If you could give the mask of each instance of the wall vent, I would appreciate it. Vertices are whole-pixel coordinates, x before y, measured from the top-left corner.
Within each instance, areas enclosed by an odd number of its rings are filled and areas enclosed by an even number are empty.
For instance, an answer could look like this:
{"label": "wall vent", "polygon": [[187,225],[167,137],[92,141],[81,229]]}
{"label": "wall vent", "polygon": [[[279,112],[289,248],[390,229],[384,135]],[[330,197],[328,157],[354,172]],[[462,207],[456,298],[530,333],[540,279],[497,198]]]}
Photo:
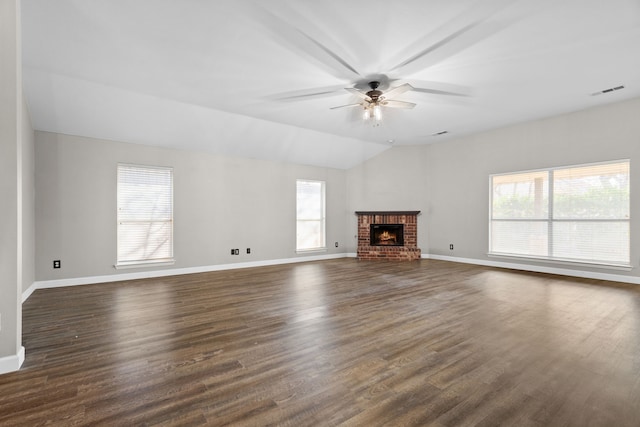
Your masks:
{"label": "wall vent", "polygon": [[591,96],[595,96],[603,94],[605,94],[620,90],[625,88],[624,84],[616,87],[606,89],[596,92],[592,93]]}

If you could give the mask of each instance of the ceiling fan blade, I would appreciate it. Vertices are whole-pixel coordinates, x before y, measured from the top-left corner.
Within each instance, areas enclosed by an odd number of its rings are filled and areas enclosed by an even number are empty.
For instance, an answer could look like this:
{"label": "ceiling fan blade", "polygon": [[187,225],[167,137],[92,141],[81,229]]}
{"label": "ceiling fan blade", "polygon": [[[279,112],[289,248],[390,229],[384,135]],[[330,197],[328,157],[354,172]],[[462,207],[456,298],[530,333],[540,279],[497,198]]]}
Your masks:
{"label": "ceiling fan blade", "polygon": [[366,93],[362,92],[357,89],[353,88],[343,88],[346,90],[354,95],[355,95],[369,102],[371,101],[371,99]]}
{"label": "ceiling fan blade", "polygon": [[470,95],[462,93],[453,92],[434,89],[424,88],[414,88],[414,91],[417,92],[432,94],[439,95],[455,96],[466,97],[470,96]]}
{"label": "ceiling fan blade", "polygon": [[392,108],[411,109],[413,108],[417,105],[414,103],[402,101],[390,100],[386,100],[381,102],[383,106]]}
{"label": "ceiling fan blade", "polygon": [[412,80],[415,92],[432,94],[437,95],[441,95],[463,97],[472,97],[472,89],[465,86],[440,82]]}
{"label": "ceiling fan blade", "polygon": [[[354,76],[360,77],[360,73],[341,56],[329,47],[310,34],[310,31],[319,35],[324,39],[331,41],[330,35],[325,34],[312,23],[292,11],[287,12],[294,18],[281,18],[265,8],[261,8],[253,13],[258,13],[258,20],[283,46],[288,48],[295,53],[310,57],[319,62],[332,74],[338,77],[352,80]],[[339,43],[332,43],[339,48]],[[295,26],[289,22],[296,22]]]}
{"label": "ceiling fan blade", "polygon": [[337,109],[349,107],[354,107],[358,106],[362,107],[362,104],[358,103],[354,103],[354,104],[341,105],[341,106],[330,107],[330,109]]}
{"label": "ceiling fan blade", "polygon": [[[474,22],[458,30],[444,38],[426,48],[393,67],[390,71],[395,71],[408,65],[418,60],[442,47],[450,42],[454,40],[478,25],[478,22]],[[426,65],[421,68],[428,68],[431,64]]]}
{"label": "ceiling fan blade", "polygon": [[507,24],[489,19],[511,5],[512,0],[489,0],[478,3],[431,33],[426,35],[417,41],[407,50],[417,52],[392,67],[390,71],[397,71],[401,69],[403,74],[411,74],[428,68],[470,47],[507,27]]}
{"label": "ceiling fan blade", "polygon": [[339,95],[344,93],[341,91],[345,88],[341,85],[335,85],[333,86],[329,86],[293,91],[271,95],[266,98],[268,99],[281,102],[310,100],[315,99]]}
{"label": "ceiling fan blade", "polygon": [[414,90],[413,86],[408,83],[406,83],[399,86],[395,87],[388,91],[384,92],[383,97],[388,100],[408,91]]}
{"label": "ceiling fan blade", "polygon": [[338,55],[327,47],[307,34],[301,30],[297,30],[310,41],[321,49],[334,59],[345,68],[350,71],[356,75],[360,75],[355,68],[354,68]]}

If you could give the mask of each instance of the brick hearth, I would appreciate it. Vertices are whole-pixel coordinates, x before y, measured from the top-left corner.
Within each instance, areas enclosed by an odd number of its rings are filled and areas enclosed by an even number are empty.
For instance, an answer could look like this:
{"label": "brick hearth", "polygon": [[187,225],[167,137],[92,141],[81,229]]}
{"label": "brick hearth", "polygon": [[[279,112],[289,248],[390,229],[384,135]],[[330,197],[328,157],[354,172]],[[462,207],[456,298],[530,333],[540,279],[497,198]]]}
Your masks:
{"label": "brick hearth", "polygon": [[[421,211],[355,211],[358,218],[358,242],[357,255],[358,259],[367,260],[377,259],[400,260],[416,260],[421,258],[421,249],[417,247],[417,216]],[[404,246],[370,246],[370,224],[404,224]]]}

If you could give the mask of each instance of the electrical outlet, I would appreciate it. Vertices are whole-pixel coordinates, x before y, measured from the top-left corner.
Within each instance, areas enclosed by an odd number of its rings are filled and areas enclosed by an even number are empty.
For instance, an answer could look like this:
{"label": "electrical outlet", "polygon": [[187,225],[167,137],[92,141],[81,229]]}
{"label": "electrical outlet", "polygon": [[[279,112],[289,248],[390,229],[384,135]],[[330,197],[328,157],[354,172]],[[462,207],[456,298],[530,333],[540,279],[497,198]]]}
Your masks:
{"label": "electrical outlet", "polygon": [[235,248],[237,249],[234,249],[234,255],[239,255],[239,249]]}
{"label": "electrical outlet", "polygon": [[453,250],[454,249],[454,245],[452,244],[449,245],[450,250]]}
{"label": "electrical outlet", "polygon": [[233,249],[229,250],[231,251],[231,255],[235,255],[235,250]]}
{"label": "electrical outlet", "polygon": [[339,247],[339,243],[337,242],[335,242],[335,246],[336,248]]}
{"label": "electrical outlet", "polygon": [[250,254],[251,253],[251,249],[249,248],[247,248],[246,251],[247,254]]}
{"label": "electrical outlet", "polygon": [[59,260],[54,260],[53,263],[53,267],[54,269],[58,269],[61,268],[61,261]]}

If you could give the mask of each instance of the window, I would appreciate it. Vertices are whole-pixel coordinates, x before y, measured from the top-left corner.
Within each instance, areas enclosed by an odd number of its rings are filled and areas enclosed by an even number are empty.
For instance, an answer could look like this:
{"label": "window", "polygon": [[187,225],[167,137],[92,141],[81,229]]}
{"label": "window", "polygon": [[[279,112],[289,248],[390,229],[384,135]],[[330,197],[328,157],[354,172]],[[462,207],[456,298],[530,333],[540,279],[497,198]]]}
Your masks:
{"label": "window", "polygon": [[322,181],[316,181],[298,180],[297,183],[297,242],[296,249],[300,251],[325,249],[325,183]]}
{"label": "window", "polygon": [[489,249],[490,254],[520,256],[555,260],[624,266],[630,266],[630,207],[629,160],[491,176],[490,240]]}
{"label": "window", "polygon": [[117,266],[122,266],[160,262],[173,262],[173,168],[143,166],[119,164],[117,178]]}

